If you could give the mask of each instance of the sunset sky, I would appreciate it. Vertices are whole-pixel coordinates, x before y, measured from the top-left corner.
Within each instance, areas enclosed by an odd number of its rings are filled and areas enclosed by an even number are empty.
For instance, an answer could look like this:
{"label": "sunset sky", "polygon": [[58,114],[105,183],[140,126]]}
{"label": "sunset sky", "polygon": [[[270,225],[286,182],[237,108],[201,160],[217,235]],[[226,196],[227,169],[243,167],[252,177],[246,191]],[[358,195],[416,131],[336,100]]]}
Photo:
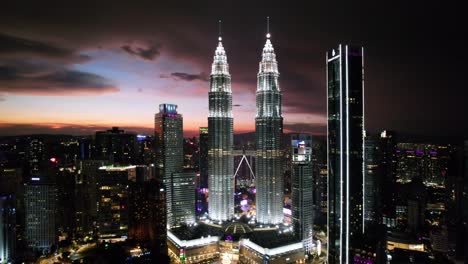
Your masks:
{"label": "sunset sky", "polygon": [[296,1],[282,7],[282,1],[167,1],[173,5],[162,4],[157,1],[30,1],[11,1],[3,4],[0,13],[0,135],[43,133],[91,134],[96,130],[117,126],[140,133],[151,133],[154,116],[160,103],[175,103],[183,115],[185,135],[194,135],[200,126],[207,126],[209,77],[210,67],[217,42],[218,20],[223,19],[223,37],[233,82],[234,128],[236,132],[254,131],[256,75],[266,32],[266,16],[270,16],[272,40],[279,61],[280,81],[283,97],[285,130],[326,134],[326,120],[325,51],[341,42],[365,46],[366,126],[370,130],[390,129],[413,135],[441,135],[457,137],[468,133],[466,71],[465,37],[462,28],[466,31],[466,18],[455,4],[442,7],[423,2],[390,1],[388,5],[380,1],[353,1],[347,4],[330,1]]}

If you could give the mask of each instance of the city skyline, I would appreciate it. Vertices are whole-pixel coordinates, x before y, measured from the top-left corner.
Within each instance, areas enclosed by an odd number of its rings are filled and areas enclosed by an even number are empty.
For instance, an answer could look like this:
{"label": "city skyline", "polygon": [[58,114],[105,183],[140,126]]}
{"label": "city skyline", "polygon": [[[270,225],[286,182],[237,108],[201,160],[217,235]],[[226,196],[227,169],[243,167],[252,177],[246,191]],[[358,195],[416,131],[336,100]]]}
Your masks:
{"label": "city skyline", "polygon": [[[237,18],[239,6],[223,12],[216,3],[206,3],[205,8],[179,10],[169,6],[147,5],[129,7],[115,3],[107,13],[108,5],[104,2],[91,8],[85,4],[72,9],[57,4],[54,9],[39,5],[26,10],[14,4],[3,9],[0,27],[0,110],[0,135],[47,133],[88,134],[114,126],[119,126],[126,130],[152,134],[152,116],[161,102],[178,104],[185,120],[185,135],[196,135],[199,127],[207,125],[206,117],[208,113],[206,93],[209,89],[208,76],[213,41],[217,38],[217,21],[222,18],[224,44],[229,51],[233,82],[234,132],[254,132],[256,69],[260,54],[257,47],[261,46],[266,32],[265,17],[270,15],[272,39],[278,47],[276,52],[281,62],[285,132],[303,132],[325,135],[326,125],[324,51],[342,41],[366,46],[367,51],[366,127],[372,131],[383,128],[413,134],[460,136],[468,132],[468,124],[455,125],[456,112],[462,115],[468,110],[456,110],[456,106],[463,103],[465,90],[458,89],[462,74],[461,61],[443,54],[455,43],[464,44],[455,31],[461,19],[455,15],[448,19],[432,15],[458,11],[426,5],[392,3],[385,11],[372,4],[339,8],[333,4],[317,4],[312,9],[290,8],[292,15],[282,14],[279,5],[273,2],[264,10],[254,5],[245,12],[245,19],[240,23]],[[163,15],[153,16],[153,11],[168,11]],[[330,10],[331,17],[321,15],[325,10]],[[396,9],[401,16],[391,16]],[[338,26],[351,19],[353,23]],[[40,19],[35,12],[45,13]]]}

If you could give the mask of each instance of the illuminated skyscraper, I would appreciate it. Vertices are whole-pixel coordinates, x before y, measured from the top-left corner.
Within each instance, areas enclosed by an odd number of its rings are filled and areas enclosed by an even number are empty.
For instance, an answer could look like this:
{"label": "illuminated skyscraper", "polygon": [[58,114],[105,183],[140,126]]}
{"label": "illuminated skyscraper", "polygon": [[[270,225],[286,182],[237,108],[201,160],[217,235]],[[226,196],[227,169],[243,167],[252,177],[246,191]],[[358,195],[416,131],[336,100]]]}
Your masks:
{"label": "illuminated skyscraper", "polygon": [[16,209],[15,200],[16,198],[14,194],[6,194],[4,195],[0,193],[0,263],[10,263],[14,256],[14,252],[16,239]]}
{"label": "illuminated skyscraper", "polygon": [[209,132],[207,127],[200,127],[199,142],[199,163],[200,177],[199,184],[198,188],[207,188],[208,184],[208,150]]}
{"label": "illuminated skyscraper", "polygon": [[281,100],[282,96],[278,81],[279,75],[275,52],[270,39],[270,35],[268,32],[267,39],[262,54],[262,59],[259,64],[258,78],[256,96],[256,145],[257,149],[256,162],[256,186],[257,190],[256,194],[257,222],[264,224],[277,224],[283,222],[283,195],[284,189],[281,145],[283,133],[283,121],[281,107]]}
{"label": "illuminated skyscraper", "polygon": [[312,243],[313,213],[313,197],[315,190],[313,190],[314,185],[313,178],[313,171],[311,158],[312,152],[312,139],[310,135],[304,134],[291,134],[291,145],[292,151],[291,155],[292,161],[292,208],[294,224],[294,231],[303,242],[307,251],[311,250]]}
{"label": "illuminated skyscraper", "polygon": [[339,45],[338,48],[332,50],[327,53],[327,57],[328,133],[328,243],[329,254],[327,263],[350,263],[353,255],[351,249],[356,248],[355,244],[361,237],[364,231],[364,205],[363,201],[364,173],[363,152],[364,138],[364,104],[363,65],[364,51],[362,47],[353,47],[346,45]]}
{"label": "illuminated skyscraper", "polygon": [[208,132],[208,157],[209,161],[208,170],[208,182],[209,194],[208,209],[210,218],[217,221],[223,221],[228,220],[234,215],[234,183],[233,179],[234,167],[234,162],[232,154],[233,146],[233,128],[232,105],[231,78],[229,72],[226,53],[223,47],[220,36],[218,46],[216,49],[210,77]]}
{"label": "illuminated skyscraper", "polygon": [[160,112],[155,117],[156,158],[156,166],[158,180],[161,180],[166,187],[167,214],[167,223],[170,227],[175,224],[172,216],[173,212],[174,200],[169,184],[173,173],[182,171],[184,158],[183,153],[183,122],[182,115],[177,113],[177,105],[171,104],[161,104],[159,107]]}
{"label": "illuminated skyscraper", "polygon": [[30,179],[30,181],[24,184],[24,188],[25,192],[24,196],[25,216],[25,235],[28,247],[38,252],[44,252],[49,253],[50,247],[56,242],[55,237],[56,232],[55,221],[56,188],[55,184],[49,182],[44,178],[36,176]]}

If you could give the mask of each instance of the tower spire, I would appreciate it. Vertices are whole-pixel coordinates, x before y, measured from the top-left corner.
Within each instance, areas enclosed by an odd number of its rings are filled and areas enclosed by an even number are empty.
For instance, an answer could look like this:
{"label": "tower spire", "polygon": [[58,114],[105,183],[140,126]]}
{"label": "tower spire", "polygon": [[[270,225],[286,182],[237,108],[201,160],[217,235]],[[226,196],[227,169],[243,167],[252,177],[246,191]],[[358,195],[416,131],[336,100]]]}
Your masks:
{"label": "tower spire", "polygon": [[219,35],[218,40],[221,41],[222,41],[222,36],[221,38],[222,32],[221,28],[222,24],[222,20],[217,21],[219,22],[218,25],[218,37]]}
{"label": "tower spire", "polygon": [[266,37],[269,38],[270,38],[269,23],[270,23],[269,20],[269,16],[267,16],[267,33]]}

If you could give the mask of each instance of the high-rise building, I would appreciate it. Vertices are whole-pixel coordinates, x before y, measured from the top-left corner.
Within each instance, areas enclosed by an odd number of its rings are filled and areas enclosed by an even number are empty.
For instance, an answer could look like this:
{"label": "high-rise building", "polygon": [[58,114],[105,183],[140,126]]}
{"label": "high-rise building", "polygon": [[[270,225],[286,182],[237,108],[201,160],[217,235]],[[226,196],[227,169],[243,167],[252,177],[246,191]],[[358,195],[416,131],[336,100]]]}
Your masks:
{"label": "high-rise building", "polygon": [[313,141],[312,148],[312,154],[311,156],[313,172],[314,189],[314,218],[313,223],[322,225],[326,225],[327,203],[327,151],[326,138],[324,137],[315,136]]}
{"label": "high-rise building", "polygon": [[45,170],[45,165],[44,167],[45,159],[45,147],[43,142],[41,139],[35,138],[37,139],[31,139],[28,146],[27,150],[27,154],[29,169],[29,174],[27,175],[38,175],[44,172]]}
{"label": "high-rise building", "polygon": [[140,242],[149,242],[151,247],[152,253],[167,255],[167,242],[166,203],[165,190],[160,182],[154,179],[144,180],[140,178],[136,178],[135,181],[130,184],[129,199],[129,237]]}
{"label": "high-rise building", "polygon": [[195,186],[195,181],[196,173],[189,171],[182,172],[174,172],[171,176],[167,183],[166,188],[168,193],[171,193],[171,196],[167,198],[172,200],[167,201],[172,204],[172,213],[170,221],[172,222],[167,223],[171,226],[177,226],[181,224],[193,224],[195,221],[195,193],[196,195]]}
{"label": "high-rise building", "polygon": [[155,116],[155,123],[156,171],[157,180],[161,181],[166,188],[167,216],[167,224],[170,226],[174,224],[173,213],[173,201],[171,189],[168,187],[173,173],[182,171],[184,159],[183,148],[183,116],[177,112],[177,105],[171,104],[159,104],[159,112]]}
{"label": "high-rise building", "polygon": [[215,52],[210,78],[209,106],[208,127],[208,157],[209,161],[208,166],[208,186],[209,190],[208,211],[211,219],[217,221],[225,221],[233,217],[234,211],[234,183],[233,179],[234,167],[234,162],[232,154],[233,146],[233,127],[232,104],[231,78],[229,72],[229,67],[225,50],[223,46],[221,37],[219,37],[219,42]]}
{"label": "high-rise building", "polygon": [[200,127],[199,134],[199,163],[200,177],[199,184],[198,188],[207,188],[208,186],[208,149],[209,135],[209,131],[207,127]]}
{"label": "high-rise building", "polygon": [[15,244],[16,240],[16,202],[15,200],[16,198],[14,194],[6,194],[4,195],[0,194],[0,263],[11,263],[14,257]]}
{"label": "high-rise building", "polygon": [[282,210],[283,206],[284,186],[282,160],[283,156],[282,145],[283,130],[282,105],[282,95],[278,81],[279,76],[278,65],[275,52],[268,32],[267,39],[262,54],[262,58],[259,64],[259,71],[257,77],[256,106],[256,145],[257,149],[256,160],[256,208],[257,222],[264,224],[277,224],[283,222],[283,214]]}
{"label": "high-rise building", "polygon": [[76,224],[75,222],[76,232],[86,235],[94,231],[97,219],[98,191],[98,181],[100,173],[99,168],[107,164],[107,161],[97,160],[91,160],[87,159],[79,162],[78,167],[78,172],[75,176],[75,198],[76,196],[75,204]]}
{"label": "high-rise building", "polygon": [[100,237],[117,237],[128,235],[129,215],[128,205],[129,181],[129,171],[135,168],[135,166],[122,167],[108,166],[99,167],[99,171],[96,188],[98,189],[97,194],[97,227]]}
{"label": "high-rise building", "polygon": [[416,177],[420,177],[426,186],[431,187],[439,187],[444,188],[446,183],[447,177],[448,164],[452,151],[452,147],[449,145],[427,144],[406,143],[401,142],[396,144],[396,150],[395,150],[397,162],[396,175],[398,183],[407,183]]}
{"label": "high-rise building", "polygon": [[33,250],[41,253],[50,252],[50,248],[56,241],[55,215],[56,195],[56,189],[55,184],[50,182],[44,177],[33,176],[28,182],[24,184],[25,191],[24,195],[25,203],[25,235],[28,247]]}
{"label": "high-rise building", "polygon": [[379,205],[380,211],[377,215],[383,220],[380,222],[391,228],[396,226],[396,190],[397,168],[397,163],[395,134],[393,132],[384,130],[380,134],[379,144],[377,146],[379,149],[379,177],[378,190],[380,191],[379,200]]}
{"label": "high-rise building", "polygon": [[364,48],[345,45],[339,45],[338,47],[329,51],[327,56],[328,134],[328,248],[328,263],[350,263],[352,259],[352,252],[353,244],[361,238],[364,231],[364,205],[363,201],[364,171],[363,153],[364,141],[364,86],[363,82],[364,66]]}
{"label": "high-rise building", "polygon": [[311,250],[312,243],[313,215],[313,196],[314,192],[313,187],[313,174],[311,158],[312,152],[312,136],[305,134],[291,134],[291,146],[292,150],[291,154],[292,162],[292,214],[294,225],[294,231],[303,242],[307,251]]}
{"label": "high-rise building", "polygon": [[365,156],[364,155],[365,169],[364,171],[365,175],[365,180],[364,191],[365,195],[364,200],[365,207],[364,216],[366,222],[371,223],[375,222],[378,217],[377,211],[379,207],[378,199],[379,199],[380,188],[379,179],[380,176],[379,171],[379,159],[378,154],[379,150],[376,140],[366,133],[364,150]]}
{"label": "high-rise building", "polygon": [[137,139],[135,134],[126,132],[122,130],[117,127],[113,127],[111,130],[103,131],[97,131],[95,135],[95,140],[96,158],[103,159],[107,159],[111,160],[115,163],[126,165],[127,164],[131,164],[136,161],[137,147]]}

